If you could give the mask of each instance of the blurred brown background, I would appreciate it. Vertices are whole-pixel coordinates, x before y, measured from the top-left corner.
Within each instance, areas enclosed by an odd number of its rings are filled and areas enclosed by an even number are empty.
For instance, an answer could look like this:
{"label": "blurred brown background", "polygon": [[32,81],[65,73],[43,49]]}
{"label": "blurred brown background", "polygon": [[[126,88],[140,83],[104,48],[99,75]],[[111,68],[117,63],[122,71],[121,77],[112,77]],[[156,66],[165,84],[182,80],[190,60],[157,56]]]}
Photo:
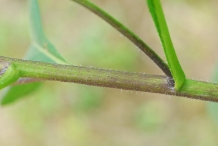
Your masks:
{"label": "blurred brown background", "polygon": [[[207,108],[207,102],[184,98],[149,93],[125,91],[67,83],[51,82],[46,82],[42,87],[30,95],[6,107],[0,107],[0,146],[61,146],[140,146],[190,146],[194,145],[203,146],[207,145],[214,146],[218,145],[218,138],[217,123],[209,116]],[[69,0],[39,0],[45,32],[47,36],[66,60],[75,65],[92,66],[103,68],[147,73],[152,74],[163,74],[160,70],[150,59],[118,32],[98,17],[79,5]],[[211,80],[217,62],[218,32],[218,11],[217,7],[218,1],[212,0],[162,0],[163,6],[175,48],[183,68],[188,78],[192,78],[206,81]],[[30,37],[28,27],[28,2],[24,0],[0,0],[0,52],[2,56],[22,58],[30,45]],[[165,58],[158,36],[144,0],[91,0],[112,15],[133,31],[155,50],[161,57]]]}

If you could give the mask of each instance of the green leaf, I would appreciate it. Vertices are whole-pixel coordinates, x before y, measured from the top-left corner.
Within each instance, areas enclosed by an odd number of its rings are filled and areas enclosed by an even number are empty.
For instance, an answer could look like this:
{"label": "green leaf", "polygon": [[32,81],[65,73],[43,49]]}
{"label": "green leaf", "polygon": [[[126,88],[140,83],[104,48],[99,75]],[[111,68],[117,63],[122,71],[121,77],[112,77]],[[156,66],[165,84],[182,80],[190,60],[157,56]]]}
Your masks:
{"label": "green leaf", "polygon": [[39,82],[35,83],[33,83],[18,85],[20,86],[15,86],[8,88],[8,92],[7,90],[6,93],[4,96],[4,97],[1,102],[2,105],[5,105],[13,102],[31,93],[37,89],[43,84]]}
{"label": "green leaf", "polygon": [[174,87],[177,91],[181,88],[184,83],[186,79],[185,75],[181,67],[175,51],[173,45],[170,35],[167,25],[162,8],[160,1],[161,0],[147,0],[148,6],[154,22],[160,38],[162,43],[169,67],[171,71],[173,77],[175,81],[175,85]]}
{"label": "green leaf", "polygon": [[[36,0],[30,0],[29,4],[30,24],[30,29],[32,44],[32,50],[28,52],[32,53],[30,54],[35,53],[35,51],[39,52],[48,58],[50,58],[54,62],[62,64],[66,64],[66,62],[63,58],[58,52],[55,48],[46,37],[44,34],[44,32],[42,26],[41,18],[39,8],[38,1]],[[45,60],[40,60],[43,61]]]}
{"label": "green leaf", "polygon": [[[30,30],[32,43],[27,52],[24,58],[25,59],[30,60],[41,61],[46,62],[63,64],[67,64],[65,60],[63,58],[58,52],[53,45],[46,37],[43,30],[42,25],[39,8],[38,1],[36,0],[30,0],[29,4],[30,24]],[[2,99],[1,104],[4,105],[11,103],[25,96],[26,95],[31,93],[41,86],[42,83],[38,82],[34,83],[19,85],[9,87],[6,92]]]}

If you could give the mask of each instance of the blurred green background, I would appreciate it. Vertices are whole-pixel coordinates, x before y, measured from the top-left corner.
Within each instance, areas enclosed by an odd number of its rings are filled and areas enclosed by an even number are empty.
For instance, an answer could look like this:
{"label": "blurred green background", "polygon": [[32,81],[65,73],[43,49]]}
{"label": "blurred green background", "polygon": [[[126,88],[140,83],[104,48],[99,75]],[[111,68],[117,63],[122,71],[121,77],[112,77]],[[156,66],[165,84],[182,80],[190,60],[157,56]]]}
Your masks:
{"label": "blurred green background", "polygon": [[[217,104],[191,99],[149,93],[125,91],[68,83],[46,82],[33,93],[14,103],[4,107],[0,107],[0,145],[5,146],[73,146],[140,146],[160,146],[190,146],[194,145],[203,146],[207,145],[214,146],[218,145],[218,131]],[[39,0],[45,33],[58,50],[67,61],[74,65],[93,66],[101,68],[157,74],[163,74],[157,66],[144,54],[124,37],[102,20],[76,3],[67,0],[63,1],[57,0]],[[218,1],[212,0],[162,0],[163,5],[172,38],[179,58],[187,77],[205,81],[212,80],[217,62],[218,30],[217,7]],[[28,5],[26,0],[0,0],[0,52],[2,56],[22,58],[30,44],[30,38],[28,26]],[[158,36],[144,0],[94,0],[92,1],[126,25],[147,43],[164,59],[164,55]]]}

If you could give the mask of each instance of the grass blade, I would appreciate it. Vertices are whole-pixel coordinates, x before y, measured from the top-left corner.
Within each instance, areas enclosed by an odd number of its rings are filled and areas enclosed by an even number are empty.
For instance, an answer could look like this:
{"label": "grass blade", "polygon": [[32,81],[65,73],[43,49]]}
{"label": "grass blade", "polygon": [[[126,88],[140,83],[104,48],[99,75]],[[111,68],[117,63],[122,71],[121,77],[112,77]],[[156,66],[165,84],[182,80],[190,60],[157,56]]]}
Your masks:
{"label": "grass blade", "polygon": [[161,0],[147,0],[148,6],[154,22],[160,38],[162,43],[169,67],[171,71],[173,78],[175,82],[175,86],[174,87],[177,91],[181,88],[184,83],[186,79],[185,75],[182,69],[178,59],[175,51],[173,45],[170,35],[167,25],[162,8],[160,1]]}

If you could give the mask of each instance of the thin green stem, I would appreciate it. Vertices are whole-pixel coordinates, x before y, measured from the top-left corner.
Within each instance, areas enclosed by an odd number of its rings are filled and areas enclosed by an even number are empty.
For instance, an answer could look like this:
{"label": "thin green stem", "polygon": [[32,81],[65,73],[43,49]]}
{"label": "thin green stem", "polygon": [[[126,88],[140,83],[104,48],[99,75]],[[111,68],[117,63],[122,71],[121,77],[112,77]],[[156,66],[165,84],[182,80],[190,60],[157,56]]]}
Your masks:
{"label": "thin green stem", "polygon": [[126,37],[132,42],[148,56],[149,56],[149,58],[153,60],[157,65],[168,77],[172,77],[172,75],[167,64],[152,50],[149,46],[145,43],[136,35],[121,23],[115,19],[107,13],[89,1],[87,0],[71,0],[80,4],[88,9],[100,17],[107,22],[116,29],[122,34]]}
{"label": "thin green stem", "polygon": [[[180,91],[177,91],[171,88],[171,87],[167,81],[167,77],[158,75],[150,75],[139,73],[124,72],[120,71],[100,69],[91,67],[82,67],[70,65],[65,65],[46,63],[35,61],[30,61],[18,59],[14,59],[5,57],[0,57],[0,61],[8,63],[14,67],[14,72],[10,73],[15,75],[14,79],[10,79],[14,77],[2,79],[3,75],[1,77],[2,81],[1,84],[5,83],[5,86],[9,84],[4,82],[4,80],[8,81],[6,80],[15,81],[13,80],[18,79],[17,76],[27,78],[34,78],[38,80],[49,80],[65,82],[71,82],[89,85],[105,87],[121,89],[126,90],[139,91],[155,93],[166,94],[186,97],[203,100],[212,101],[218,102],[218,84],[209,83],[205,82],[197,81],[188,79],[184,84]],[[7,70],[4,72],[7,73]],[[3,87],[3,85],[0,86]]]}
{"label": "thin green stem", "polygon": [[184,83],[186,79],[184,72],[180,64],[175,51],[170,35],[162,8],[160,1],[161,0],[147,0],[148,6],[153,19],[157,30],[160,37],[162,43],[169,67],[171,71],[173,78],[175,82],[175,89],[178,90],[181,88]]}

